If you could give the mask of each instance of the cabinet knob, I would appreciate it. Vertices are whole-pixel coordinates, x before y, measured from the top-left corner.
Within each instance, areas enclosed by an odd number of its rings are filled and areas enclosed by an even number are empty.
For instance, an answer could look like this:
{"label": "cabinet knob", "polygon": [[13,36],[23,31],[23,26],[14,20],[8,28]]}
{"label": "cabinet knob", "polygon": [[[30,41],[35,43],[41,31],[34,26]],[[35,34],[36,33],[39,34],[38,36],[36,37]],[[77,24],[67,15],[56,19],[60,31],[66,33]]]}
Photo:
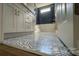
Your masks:
{"label": "cabinet knob", "polygon": [[17,9],[15,9],[15,15],[17,15]]}
{"label": "cabinet knob", "polygon": [[19,10],[15,9],[15,15],[18,15],[19,17],[20,11]]}
{"label": "cabinet knob", "polygon": [[19,16],[20,15],[20,11],[17,11],[17,15]]}

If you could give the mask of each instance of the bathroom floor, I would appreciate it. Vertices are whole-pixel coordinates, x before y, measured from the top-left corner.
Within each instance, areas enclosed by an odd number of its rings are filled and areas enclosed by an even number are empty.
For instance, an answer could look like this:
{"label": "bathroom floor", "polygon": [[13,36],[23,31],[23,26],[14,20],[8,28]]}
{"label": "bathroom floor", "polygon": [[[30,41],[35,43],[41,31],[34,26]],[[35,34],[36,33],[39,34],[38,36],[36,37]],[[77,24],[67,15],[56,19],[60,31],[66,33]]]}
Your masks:
{"label": "bathroom floor", "polygon": [[35,34],[29,35],[27,35],[19,37],[7,39],[2,42],[7,45],[16,47],[24,50],[29,49],[34,50],[45,53],[49,55],[56,56],[71,56],[71,55],[63,45],[59,40],[54,33],[48,32],[39,32],[41,33],[37,33],[34,35]]}
{"label": "bathroom floor", "polygon": [[45,32],[41,32],[39,36],[39,40],[37,40],[36,47],[36,49],[42,52],[55,56],[64,56],[71,55],[63,45],[59,40],[54,33],[47,32],[49,33]]}

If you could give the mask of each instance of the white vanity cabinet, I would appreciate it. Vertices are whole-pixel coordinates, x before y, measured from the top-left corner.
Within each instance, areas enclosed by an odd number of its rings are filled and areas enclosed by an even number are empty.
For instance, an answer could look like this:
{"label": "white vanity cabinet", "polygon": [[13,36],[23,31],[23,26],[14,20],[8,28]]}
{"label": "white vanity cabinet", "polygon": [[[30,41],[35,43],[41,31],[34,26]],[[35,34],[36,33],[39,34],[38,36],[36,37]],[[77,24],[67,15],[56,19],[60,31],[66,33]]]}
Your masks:
{"label": "white vanity cabinet", "polygon": [[27,13],[26,13],[24,18],[25,22],[25,31],[34,31],[34,26],[35,24],[33,22],[34,18],[33,20],[33,15],[29,12]]}
{"label": "white vanity cabinet", "polygon": [[16,17],[17,15],[16,20],[16,28],[17,32],[24,32],[24,14],[22,10],[18,9],[17,12],[17,13]]}
{"label": "white vanity cabinet", "polygon": [[33,15],[29,10],[24,7],[23,7],[19,4],[3,4],[3,29],[4,33],[8,33],[17,32],[24,32],[33,31],[34,22],[33,24],[32,20],[33,22]]}
{"label": "white vanity cabinet", "polygon": [[15,26],[13,25],[15,25],[14,20],[14,8],[11,6],[7,4],[3,4],[3,29],[4,33],[8,33],[16,31],[15,30]]}
{"label": "white vanity cabinet", "polygon": [[34,31],[35,21],[34,23],[35,18],[33,17],[36,17],[31,14],[30,19],[30,30],[33,31]]}

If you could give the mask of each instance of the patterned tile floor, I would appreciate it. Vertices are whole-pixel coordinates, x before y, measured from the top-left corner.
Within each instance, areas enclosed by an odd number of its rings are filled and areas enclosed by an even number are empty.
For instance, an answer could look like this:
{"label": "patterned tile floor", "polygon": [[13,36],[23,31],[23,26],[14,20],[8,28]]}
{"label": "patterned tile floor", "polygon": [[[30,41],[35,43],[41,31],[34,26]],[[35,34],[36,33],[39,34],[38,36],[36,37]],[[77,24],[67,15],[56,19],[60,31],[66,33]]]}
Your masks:
{"label": "patterned tile floor", "polygon": [[72,55],[68,52],[67,51],[66,49],[58,39],[55,35],[54,33],[46,32],[39,32],[41,33],[36,33],[34,38],[34,35],[29,35],[25,36],[27,35],[24,36],[13,38],[5,40],[2,42],[5,44],[18,47],[23,49],[28,48],[28,49],[32,49],[48,54],[54,56],[68,56]]}
{"label": "patterned tile floor", "polygon": [[42,52],[55,56],[66,56],[71,55],[63,45],[55,35],[56,34],[51,33],[47,32],[49,33],[41,33],[43,32],[39,33],[39,37],[36,43],[36,49]]}

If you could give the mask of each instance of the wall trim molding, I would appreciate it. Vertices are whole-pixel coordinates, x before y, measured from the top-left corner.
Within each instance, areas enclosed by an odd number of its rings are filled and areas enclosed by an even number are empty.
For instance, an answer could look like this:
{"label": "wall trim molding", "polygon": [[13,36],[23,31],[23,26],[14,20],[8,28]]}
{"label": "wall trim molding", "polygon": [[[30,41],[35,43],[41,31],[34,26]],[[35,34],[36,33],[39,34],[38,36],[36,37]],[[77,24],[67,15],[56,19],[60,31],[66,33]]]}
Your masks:
{"label": "wall trim molding", "polygon": [[8,33],[4,33],[4,39],[15,38],[21,36],[34,34],[34,31],[29,31],[31,32],[18,32]]}

